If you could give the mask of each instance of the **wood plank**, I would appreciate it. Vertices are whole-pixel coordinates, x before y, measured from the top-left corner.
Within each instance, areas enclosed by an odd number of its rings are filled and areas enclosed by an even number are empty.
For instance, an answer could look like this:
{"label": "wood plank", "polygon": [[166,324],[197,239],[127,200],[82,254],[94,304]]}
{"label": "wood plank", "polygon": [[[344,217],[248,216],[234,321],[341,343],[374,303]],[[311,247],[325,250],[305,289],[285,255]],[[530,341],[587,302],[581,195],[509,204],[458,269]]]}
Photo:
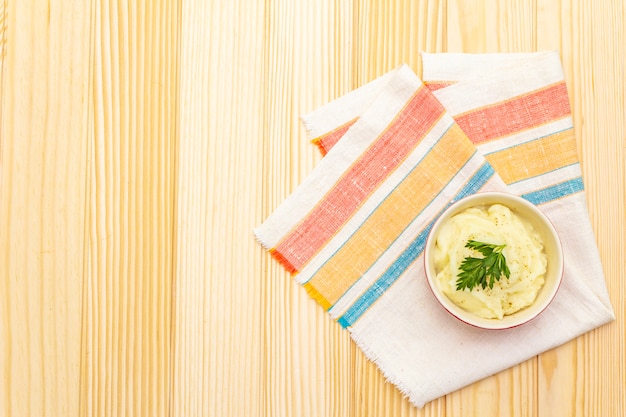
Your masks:
{"label": "wood plank", "polygon": [[[536,10],[533,2],[501,1],[490,0],[485,2],[474,0],[457,0],[448,2],[447,6],[446,43],[447,51],[476,53],[491,52],[522,52],[536,50]],[[521,416],[535,416],[536,375],[537,359],[533,359],[446,396],[446,412],[450,415]]]}
{"label": "wood plank", "polygon": [[[316,108],[352,89],[352,49],[353,8],[349,2],[320,1],[316,2],[297,2],[282,0],[266,3],[266,106],[264,115],[266,122],[263,138],[261,158],[265,161],[261,175],[264,180],[262,216],[258,219],[259,223],[285,199],[314,167],[321,157],[317,149],[306,137],[298,116]],[[354,414],[352,371],[354,349],[347,332],[343,331],[273,259],[264,253],[263,262],[263,322],[266,344],[264,354],[266,401],[263,415],[333,416]]]}
{"label": "wood plank", "polygon": [[[382,2],[378,1],[364,0],[356,2],[354,35],[356,48],[353,53],[355,64],[353,70],[355,88],[405,63],[419,74],[421,70],[421,61],[419,55],[421,51],[437,52],[442,51],[445,46],[445,1],[434,1],[412,2],[399,0]],[[356,346],[353,355],[354,390],[354,415],[365,416],[393,415],[406,416],[446,416],[446,406],[444,398],[433,401],[422,409],[418,409],[411,405],[396,387],[386,381],[382,373]]]}
{"label": "wood plank", "polygon": [[357,4],[355,35],[356,48],[354,54],[355,88],[393,69],[402,64],[408,64],[416,73],[421,74],[421,62],[419,54],[424,51],[431,52],[440,52],[444,50],[447,42],[446,27],[446,0],[432,0],[417,2],[398,0],[384,2],[368,0],[359,0]]}
{"label": "wood plank", "polygon": [[447,18],[445,38],[445,44],[448,52],[469,52],[473,53],[496,52],[528,52],[536,50],[536,6],[534,1],[496,0],[449,0],[447,4]]}
{"label": "wood plank", "polygon": [[80,363],[81,299],[83,263],[87,115],[85,101],[88,94],[89,4],[84,2],[61,1],[49,4],[28,0],[0,2],[0,183],[0,415],[4,417],[21,416],[77,416],[78,409]]}
{"label": "wood plank", "polygon": [[622,56],[626,46],[623,24],[626,20],[626,9],[623,2],[562,1],[558,6],[548,1],[540,1],[540,7],[545,13],[544,22],[551,25],[540,38],[546,40],[545,47],[554,47],[558,38],[571,100],[578,146],[592,224],[600,251],[610,297],[617,317],[615,322],[587,334],[553,351],[541,356],[539,364],[539,390],[538,407],[539,415],[565,416],[616,415],[626,414],[625,384],[624,367],[615,365],[626,363],[624,312],[624,296],[625,268],[622,260],[626,243],[626,177],[625,173],[626,125],[624,118],[625,83],[626,65]]}
{"label": "wood plank", "polygon": [[[538,362],[538,389],[537,408],[541,415],[552,415],[556,413],[563,416],[575,415],[576,404],[571,400],[577,396],[578,387],[570,381],[577,381],[577,358],[582,357],[582,351],[578,349],[579,341],[575,340],[541,355]],[[578,152],[580,156],[580,122],[581,118],[579,94],[580,90],[576,85],[574,74],[576,64],[574,60],[576,52],[572,43],[571,36],[567,35],[573,29],[571,15],[571,2],[560,2],[538,1],[538,47],[542,49],[554,49],[559,50],[561,55],[568,89],[577,138]]]}
{"label": "wood plank", "polygon": [[177,138],[178,2],[134,2],[127,4],[95,0],[92,14],[90,109],[92,116],[89,135],[88,200],[88,237],[83,311],[81,380],[80,391],[81,416],[113,415],[166,415],[170,406],[171,355],[172,275],[174,254],[173,237],[175,214]]}
{"label": "wood plank", "polygon": [[268,299],[263,297],[267,281],[276,278],[263,273],[262,251],[253,238],[252,229],[261,220],[264,203],[262,194],[264,187],[262,148],[265,125],[266,90],[265,86],[264,5],[256,1],[222,2],[189,1],[181,3],[180,97],[178,145],[179,153],[176,204],[176,254],[173,334],[172,415],[263,415],[266,398],[264,357],[268,343],[263,314]]}

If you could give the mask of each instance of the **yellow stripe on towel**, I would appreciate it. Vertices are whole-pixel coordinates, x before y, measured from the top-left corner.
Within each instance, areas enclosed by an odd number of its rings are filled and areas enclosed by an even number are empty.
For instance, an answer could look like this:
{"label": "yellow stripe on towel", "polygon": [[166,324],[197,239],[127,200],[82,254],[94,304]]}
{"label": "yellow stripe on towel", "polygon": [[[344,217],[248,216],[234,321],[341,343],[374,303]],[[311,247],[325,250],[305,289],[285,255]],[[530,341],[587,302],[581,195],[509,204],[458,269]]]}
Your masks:
{"label": "yellow stripe on towel", "polygon": [[552,171],[578,162],[576,145],[573,127],[566,130],[518,145],[511,147],[486,155],[486,158],[506,183],[510,184],[547,173]]}

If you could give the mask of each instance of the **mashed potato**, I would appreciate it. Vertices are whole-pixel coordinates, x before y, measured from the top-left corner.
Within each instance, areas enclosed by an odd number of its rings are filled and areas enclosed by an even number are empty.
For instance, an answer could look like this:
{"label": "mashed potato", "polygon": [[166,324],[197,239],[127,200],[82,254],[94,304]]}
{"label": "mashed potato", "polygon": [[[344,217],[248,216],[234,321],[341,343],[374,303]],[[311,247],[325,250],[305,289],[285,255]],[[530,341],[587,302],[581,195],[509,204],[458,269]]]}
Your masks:
{"label": "mashed potato", "polygon": [[[462,308],[480,317],[501,319],[506,315],[512,314],[532,304],[544,283],[544,276],[546,271],[547,259],[540,236],[535,232],[529,223],[512,212],[508,207],[498,204],[489,206],[473,207],[465,210],[452,217],[441,229],[437,238],[434,252],[438,283],[446,296]],[[499,245],[506,244],[502,252],[510,271],[510,278],[502,277],[494,284],[493,288],[477,286],[472,289],[456,290],[456,283],[460,265],[467,256],[482,257],[480,253],[464,246],[470,240]]]}

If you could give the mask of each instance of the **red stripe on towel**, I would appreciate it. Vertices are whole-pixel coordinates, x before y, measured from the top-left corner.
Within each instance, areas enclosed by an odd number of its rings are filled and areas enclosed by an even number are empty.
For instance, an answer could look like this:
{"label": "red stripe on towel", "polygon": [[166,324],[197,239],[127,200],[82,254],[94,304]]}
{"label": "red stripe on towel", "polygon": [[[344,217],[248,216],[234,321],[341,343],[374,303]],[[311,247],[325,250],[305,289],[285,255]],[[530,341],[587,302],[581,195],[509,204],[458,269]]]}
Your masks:
{"label": "red stripe on towel", "polygon": [[427,88],[421,87],[413,96],[388,127],[354,163],[295,229],[290,232],[274,249],[293,269],[300,270],[353,215],[369,196],[397,167],[409,154],[444,113],[444,108],[434,97]]}
{"label": "red stripe on towel", "polygon": [[428,89],[432,92],[449,86],[456,83],[453,81],[425,81],[424,83]]}
{"label": "red stripe on towel", "polygon": [[477,144],[506,136],[530,128],[560,119],[570,114],[569,100],[566,86],[563,81],[542,89],[507,101],[473,110],[454,117],[456,121],[472,141]]}

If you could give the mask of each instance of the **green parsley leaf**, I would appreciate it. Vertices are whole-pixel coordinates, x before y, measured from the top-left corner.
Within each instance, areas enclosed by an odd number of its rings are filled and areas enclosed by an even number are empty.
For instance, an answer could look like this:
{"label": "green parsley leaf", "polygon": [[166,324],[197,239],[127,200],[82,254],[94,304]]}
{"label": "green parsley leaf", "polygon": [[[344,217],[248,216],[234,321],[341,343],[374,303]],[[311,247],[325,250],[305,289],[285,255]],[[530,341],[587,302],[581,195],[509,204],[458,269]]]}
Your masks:
{"label": "green parsley leaf", "polygon": [[502,251],[506,245],[497,245],[480,242],[473,240],[469,240],[465,246],[482,254],[484,258],[470,257],[466,257],[460,265],[460,272],[457,277],[457,290],[462,290],[466,288],[470,290],[480,284],[484,290],[488,286],[492,289],[495,282],[503,276],[509,278],[510,272]]}

